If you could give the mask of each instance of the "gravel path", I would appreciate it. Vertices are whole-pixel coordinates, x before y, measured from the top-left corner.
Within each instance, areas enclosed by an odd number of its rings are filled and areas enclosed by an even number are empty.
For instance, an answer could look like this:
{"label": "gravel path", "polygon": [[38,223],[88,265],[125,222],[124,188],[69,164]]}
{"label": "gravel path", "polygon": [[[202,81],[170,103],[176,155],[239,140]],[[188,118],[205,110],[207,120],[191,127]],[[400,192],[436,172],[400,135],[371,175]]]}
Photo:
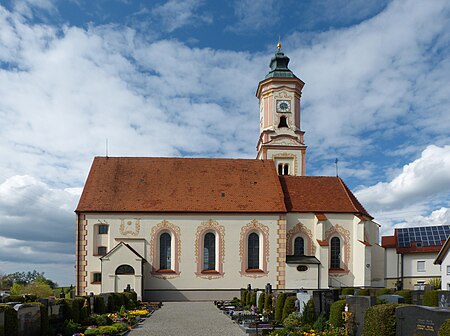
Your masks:
{"label": "gravel path", "polygon": [[133,336],[204,336],[218,335],[225,336],[241,336],[246,335],[237,324],[234,323],[210,302],[167,302],[151,316],[141,325],[137,328],[132,330],[128,335]]}

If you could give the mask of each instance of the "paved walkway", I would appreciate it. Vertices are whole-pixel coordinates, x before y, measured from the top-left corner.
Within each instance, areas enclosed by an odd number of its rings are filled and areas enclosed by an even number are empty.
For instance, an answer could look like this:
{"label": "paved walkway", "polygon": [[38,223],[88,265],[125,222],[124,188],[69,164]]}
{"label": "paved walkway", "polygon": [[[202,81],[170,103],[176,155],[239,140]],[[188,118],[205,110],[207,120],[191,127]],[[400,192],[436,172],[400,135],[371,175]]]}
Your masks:
{"label": "paved walkway", "polygon": [[237,324],[234,323],[210,302],[167,302],[151,316],[141,325],[129,333],[129,336],[202,336],[220,335],[223,336],[241,336],[246,335]]}

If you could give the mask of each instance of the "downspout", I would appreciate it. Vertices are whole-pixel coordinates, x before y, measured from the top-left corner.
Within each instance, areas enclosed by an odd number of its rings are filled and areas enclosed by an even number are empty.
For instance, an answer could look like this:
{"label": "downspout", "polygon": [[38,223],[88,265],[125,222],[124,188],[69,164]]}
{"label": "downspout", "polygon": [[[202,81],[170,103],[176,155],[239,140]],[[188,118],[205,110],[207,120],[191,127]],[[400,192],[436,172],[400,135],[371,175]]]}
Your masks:
{"label": "downspout", "polygon": [[404,288],[404,256],[402,252],[401,254],[401,279],[402,291]]}

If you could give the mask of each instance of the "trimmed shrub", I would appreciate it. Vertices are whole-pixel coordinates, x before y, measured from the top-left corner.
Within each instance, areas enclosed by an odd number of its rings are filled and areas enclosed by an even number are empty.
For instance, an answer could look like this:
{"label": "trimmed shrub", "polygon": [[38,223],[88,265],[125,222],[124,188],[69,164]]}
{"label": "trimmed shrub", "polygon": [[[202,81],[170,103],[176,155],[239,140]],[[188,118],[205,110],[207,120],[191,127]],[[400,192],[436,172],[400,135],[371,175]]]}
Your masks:
{"label": "trimmed shrub", "polygon": [[10,296],[5,298],[5,302],[16,302],[25,303],[26,299],[25,300],[25,296],[21,295],[12,295]]}
{"label": "trimmed shrub", "polygon": [[359,289],[359,291],[357,293],[358,296],[370,296],[370,290],[369,288],[365,288],[363,289]]}
{"label": "trimmed shrub", "polygon": [[284,305],[286,298],[286,294],[284,293],[279,293],[276,298],[275,309],[275,313],[274,318],[276,322],[282,322],[282,316]]}
{"label": "trimmed shrub", "polygon": [[264,311],[268,314],[272,314],[273,312],[273,307],[272,303],[273,299],[273,295],[271,294],[267,294],[269,295],[265,295],[264,307]]}
{"label": "trimmed shrub", "polygon": [[92,325],[102,326],[111,325],[113,324],[113,321],[107,315],[107,314],[100,315],[98,314],[91,314],[89,323]]}
{"label": "trimmed shrub", "polygon": [[291,313],[295,312],[295,305],[296,297],[294,296],[290,296],[286,298],[283,309],[282,316],[282,321],[284,321]]}
{"label": "trimmed shrub", "polygon": [[99,314],[104,314],[107,312],[104,298],[102,296],[96,295],[94,297],[94,313]]}
{"label": "trimmed shrub", "polygon": [[18,326],[17,313],[13,308],[8,305],[4,304],[0,304],[0,310],[5,312],[4,313],[4,329],[5,335],[12,336],[14,336],[18,335]]}
{"label": "trimmed shrub", "polygon": [[342,313],[344,310],[346,304],[346,300],[338,300],[333,303],[330,308],[330,317],[329,321],[333,328],[342,327],[344,326],[344,322],[342,318]]}
{"label": "trimmed shrub", "polygon": [[250,297],[250,301],[249,305],[253,305],[256,306],[256,302],[257,294],[256,292],[252,292]]}
{"label": "trimmed shrub", "polygon": [[315,321],[315,311],[314,303],[313,299],[309,299],[304,309],[302,316],[302,322],[305,324],[313,324]]}
{"label": "trimmed shrub", "polygon": [[286,330],[291,331],[292,331],[301,326],[301,318],[298,314],[294,313],[292,313],[286,317],[283,321],[283,326]]}
{"label": "trimmed shrub", "polygon": [[262,292],[259,297],[258,302],[258,309],[261,313],[263,310],[265,299],[265,294],[266,293]]}
{"label": "trimmed shrub", "polygon": [[240,301],[242,302],[246,301],[243,299],[245,299],[245,295],[246,289],[242,288],[240,290]]}
{"label": "trimmed shrub", "polygon": [[437,307],[438,305],[438,295],[440,291],[441,290],[432,290],[430,291],[425,292],[424,291],[422,304],[425,306]]}
{"label": "trimmed shrub", "polygon": [[447,319],[440,327],[438,332],[438,336],[446,336],[450,335],[450,319]]}
{"label": "trimmed shrub", "polygon": [[118,323],[116,323],[110,326],[101,326],[97,328],[87,329],[85,330],[84,334],[87,335],[97,335],[110,334],[112,335],[117,334],[128,329],[126,324]]}
{"label": "trimmed shrub", "polygon": [[324,312],[322,312],[318,317],[313,326],[313,329],[316,331],[320,332],[324,331],[327,327],[327,320]]}
{"label": "trimmed shrub", "polygon": [[399,290],[401,291],[397,291],[396,294],[402,296],[404,299],[404,303],[409,304],[411,304],[411,291],[409,290]]}
{"label": "trimmed shrub", "polygon": [[387,294],[391,294],[393,291],[393,289],[385,288],[380,288],[382,289],[377,289],[376,294],[376,296],[386,295]]}
{"label": "trimmed shrub", "polygon": [[377,336],[381,335],[386,336],[396,336],[396,322],[395,309],[399,304],[384,304],[382,305],[376,305],[371,307],[366,310],[364,318],[364,323],[363,336]]}
{"label": "trimmed shrub", "polygon": [[355,289],[353,288],[343,288],[342,291],[342,295],[345,296],[350,295],[354,295]]}

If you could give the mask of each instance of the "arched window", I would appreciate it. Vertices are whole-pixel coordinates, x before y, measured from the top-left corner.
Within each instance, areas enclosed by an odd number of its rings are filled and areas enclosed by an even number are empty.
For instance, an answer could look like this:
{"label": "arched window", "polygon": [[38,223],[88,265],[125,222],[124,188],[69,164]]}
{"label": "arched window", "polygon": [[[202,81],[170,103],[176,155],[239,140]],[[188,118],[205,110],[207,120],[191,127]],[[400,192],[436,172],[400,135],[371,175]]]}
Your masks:
{"label": "arched window", "polygon": [[278,175],[283,175],[283,164],[279,163],[281,164],[278,164]]}
{"label": "arched window", "polygon": [[278,175],[289,175],[289,164],[285,163],[286,164],[279,163],[278,166]]}
{"label": "arched window", "polygon": [[331,240],[331,259],[330,268],[340,268],[340,249],[341,251],[340,244],[340,239],[337,237],[333,237]]}
{"label": "arched window", "polygon": [[280,122],[279,123],[278,128],[288,128],[287,120],[285,116],[281,116],[280,118]]}
{"label": "arched window", "polygon": [[257,233],[253,232],[248,237],[248,269],[259,269],[259,237]]}
{"label": "arched window", "polygon": [[170,270],[171,268],[171,236],[169,233],[165,232],[160,235],[160,260],[159,269],[162,270]]}
{"label": "arched window", "polygon": [[115,274],[118,275],[134,275],[135,273],[135,271],[133,267],[129,265],[121,265],[116,269]]}
{"label": "arched window", "polygon": [[305,255],[304,254],[304,239],[301,237],[296,237],[294,243],[294,255],[299,256]]}
{"label": "arched window", "polygon": [[203,270],[214,270],[216,269],[215,260],[215,234],[210,232],[204,236],[203,262]]}
{"label": "arched window", "polygon": [[285,164],[284,167],[283,175],[289,175],[289,165],[287,164]]}

